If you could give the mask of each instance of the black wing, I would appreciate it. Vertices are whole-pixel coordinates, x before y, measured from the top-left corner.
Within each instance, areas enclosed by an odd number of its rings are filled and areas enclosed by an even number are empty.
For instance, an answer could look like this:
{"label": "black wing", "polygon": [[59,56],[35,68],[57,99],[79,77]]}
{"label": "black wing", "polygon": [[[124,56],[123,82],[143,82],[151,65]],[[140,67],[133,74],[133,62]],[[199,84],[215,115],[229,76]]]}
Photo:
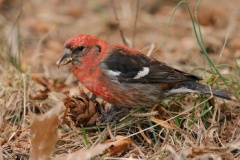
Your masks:
{"label": "black wing", "polygon": [[121,49],[118,50],[113,52],[108,55],[108,56],[100,65],[102,68],[103,72],[113,80],[117,80],[118,82],[131,83],[171,83],[187,81],[194,81],[201,80],[201,78],[197,77],[197,76],[186,73],[166,65],[166,64],[150,58],[142,54],[133,55],[128,53],[128,51]]}

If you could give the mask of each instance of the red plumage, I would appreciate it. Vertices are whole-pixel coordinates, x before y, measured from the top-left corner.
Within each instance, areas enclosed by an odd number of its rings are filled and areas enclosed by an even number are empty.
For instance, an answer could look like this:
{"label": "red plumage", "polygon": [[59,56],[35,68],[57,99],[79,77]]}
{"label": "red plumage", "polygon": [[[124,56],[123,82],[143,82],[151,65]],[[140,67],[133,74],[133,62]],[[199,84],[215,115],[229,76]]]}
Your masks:
{"label": "red plumage", "polygon": [[100,96],[105,100],[114,105],[129,107],[141,107],[139,106],[149,107],[158,102],[163,98],[169,95],[179,93],[187,93],[191,92],[198,93],[209,94],[213,93],[213,95],[227,99],[231,99],[228,92],[212,88],[211,91],[208,86],[204,86],[196,82],[202,78],[180,71],[154,59],[148,57],[142,54],[138,51],[123,45],[117,44],[111,44],[96,37],[84,34],[80,34],[67,40],[65,44],[65,52],[58,65],[64,61],[67,63],[71,63],[71,68],[74,74],[81,83],[92,92]]}

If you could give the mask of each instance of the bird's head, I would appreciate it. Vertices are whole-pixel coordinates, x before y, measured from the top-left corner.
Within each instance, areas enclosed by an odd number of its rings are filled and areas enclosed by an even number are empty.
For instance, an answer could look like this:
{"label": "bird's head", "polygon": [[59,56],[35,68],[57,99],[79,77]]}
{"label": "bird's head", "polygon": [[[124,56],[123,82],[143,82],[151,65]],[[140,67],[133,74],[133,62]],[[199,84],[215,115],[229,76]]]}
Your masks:
{"label": "bird's head", "polygon": [[87,54],[92,54],[90,55],[96,54],[101,52],[101,45],[105,42],[101,40],[96,37],[89,35],[85,34],[81,34],[73,37],[72,37],[66,41],[64,45],[65,47],[64,52],[62,56],[57,63],[58,67],[59,67],[61,63],[65,63],[62,65],[65,65],[71,63],[74,65],[80,65],[82,57],[90,56]]}

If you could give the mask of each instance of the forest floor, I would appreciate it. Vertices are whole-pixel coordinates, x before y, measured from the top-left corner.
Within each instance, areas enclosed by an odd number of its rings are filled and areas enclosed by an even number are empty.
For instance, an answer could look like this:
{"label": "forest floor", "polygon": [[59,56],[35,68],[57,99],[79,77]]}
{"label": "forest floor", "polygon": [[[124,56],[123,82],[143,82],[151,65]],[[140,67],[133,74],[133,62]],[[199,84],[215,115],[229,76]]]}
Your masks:
{"label": "forest floor", "polygon": [[[22,0],[0,0],[0,115],[0,159],[45,159],[49,158],[54,159],[86,159],[92,157],[96,159],[234,159],[240,159],[240,34],[240,21],[239,0],[226,1],[222,0],[207,1],[202,0],[198,6],[198,1],[189,1],[180,3],[176,0],[169,1],[157,0],[135,0],[131,1],[125,0],[118,1],[104,0],[99,1],[93,0],[51,0],[47,1],[35,0],[26,1]],[[62,55],[64,48],[63,44],[69,38],[78,34],[90,34],[110,42],[123,43],[120,29],[122,30],[128,45],[156,59],[176,68],[203,78],[200,83],[232,92],[232,100],[224,100],[210,96],[190,94],[168,97],[150,109],[133,109],[118,122],[113,122],[106,125],[96,125],[94,120],[101,115],[101,108],[106,110],[110,105],[87,91],[77,80],[70,71],[68,66],[62,66],[58,69],[56,63]],[[196,21],[194,26],[192,20]]]}

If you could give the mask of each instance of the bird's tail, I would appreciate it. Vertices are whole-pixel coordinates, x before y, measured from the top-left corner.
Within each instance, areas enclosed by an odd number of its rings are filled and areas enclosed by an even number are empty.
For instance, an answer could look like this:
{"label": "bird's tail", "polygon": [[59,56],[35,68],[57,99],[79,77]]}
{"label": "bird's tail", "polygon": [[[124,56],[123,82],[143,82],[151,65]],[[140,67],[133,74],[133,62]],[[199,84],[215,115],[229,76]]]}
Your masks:
{"label": "bird's tail", "polygon": [[230,97],[231,93],[230,92],[214,88],[210,88],[209,86],[203,85],[196,82],[189,81],[187,82],[183,82],[179,85],[171,90],[170,91],[171,94],[182,93],[196,93],[209,94],[209,95],[213,94],[214,96],[230,100],[232,98]]}

